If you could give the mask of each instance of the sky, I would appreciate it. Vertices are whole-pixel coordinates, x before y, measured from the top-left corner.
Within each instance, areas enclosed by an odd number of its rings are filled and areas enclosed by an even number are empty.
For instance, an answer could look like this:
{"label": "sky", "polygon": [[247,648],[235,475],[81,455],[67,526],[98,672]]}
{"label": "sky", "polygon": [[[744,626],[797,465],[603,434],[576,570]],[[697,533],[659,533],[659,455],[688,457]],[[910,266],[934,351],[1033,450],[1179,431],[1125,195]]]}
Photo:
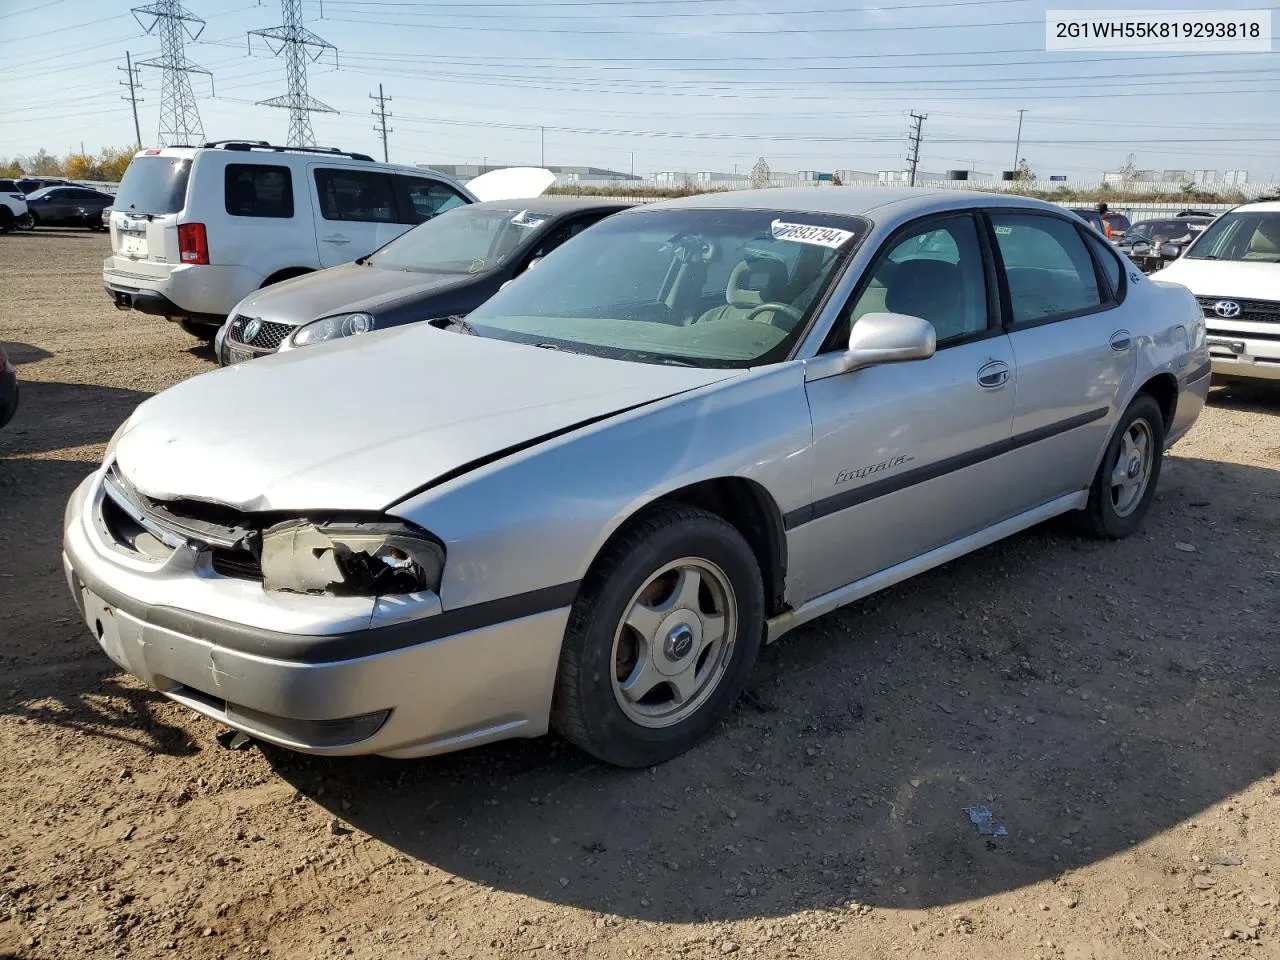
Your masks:
{"label": "sky", "polygon": [[[337,49],[320,49],[308,69],[309,93],[338,112],[312,115],[317,143],[382,156],[371,112],[379,82],[389,97],[389,159],[402,163],[581,164],[643,174],[661,171],[747,171],[762,156],[774,171],[903,169],[911,111],[925,114],[920,169],[936,173],[960,167],[994,174],[1013,165],[1019,108],[1024,110],[1021,154],[1037,174],[1093,181],[1134,154],[1139,169],[1248,169],[1250,181],[1280,180],[1280,53],[1216,54],[1045,52],[1044,10],[1071,6],[1030,0],[647,0],[302,0],[306,26]],[[147,34],[123,0],[0,0],[0,157],[132,145],[135,129],[123,82],[126,51],[138,62],[159,55],[159,36]],[[285,93],[285,62],[247,32],[281,23],[279,0],[184,0],[185,8],[206,22],[197,40],[186,44],[187,59],[213,74],[191,76],[206,137],[286,141],[289,113],[256,102]],[[157,141],[162,71],[143,67],[138,111],[144,146]],[[1173,4],[1161,9],[1269,9],[1254,2]]]}

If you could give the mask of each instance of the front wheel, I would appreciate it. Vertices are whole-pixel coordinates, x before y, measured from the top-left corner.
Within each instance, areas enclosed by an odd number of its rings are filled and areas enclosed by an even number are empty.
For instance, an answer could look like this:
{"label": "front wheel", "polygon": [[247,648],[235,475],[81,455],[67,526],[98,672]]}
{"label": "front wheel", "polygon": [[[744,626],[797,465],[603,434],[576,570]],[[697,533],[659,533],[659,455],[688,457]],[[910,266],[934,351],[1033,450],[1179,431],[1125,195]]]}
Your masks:
{"label": "front wheel", "polygon": [[1084,530],[1092,536],[1107,539],[1121,539],[1133,533],[1140,525],[1153,499],[1161,468],[1165,436],[1163,414],[1155,399],[1140,393],[1126,409],[1108,446],[1090,489],[1089,500],[1082,517]]}
{"label": "front wheel", "polygon": [[590,571],[571,612],[560,661],[552,709],[552,723],[565,738],[597,758],[622,767],[643,767],[668,760],[690,748],[710,731],[742,693],[758,653],[765,627],[762,578],[754,553],[736,528],[711,512],[675,503],[653,506],[628,524],[606,547]]}
{"label": "front wheel", "polygon": [[17,218],[16,224],[19,229],[30,231],[34,230],[35,224],[34,215],[28,212]]}

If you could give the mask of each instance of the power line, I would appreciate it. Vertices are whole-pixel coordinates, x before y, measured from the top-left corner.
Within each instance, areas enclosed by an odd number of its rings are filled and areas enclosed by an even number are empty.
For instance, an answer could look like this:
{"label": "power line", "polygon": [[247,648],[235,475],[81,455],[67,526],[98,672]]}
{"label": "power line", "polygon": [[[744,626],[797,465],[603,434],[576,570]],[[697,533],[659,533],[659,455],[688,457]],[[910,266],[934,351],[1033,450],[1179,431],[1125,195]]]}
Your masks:
{"label": "power line", "polygon": [[129,92],[128,96],[120,98],[128,101],[131,105],[134,124],[137,148],[141,150],[141,137],[137,106],[140,99],[137,95],[136,88],[141,85],[136,73],[136,69],[132,64],[130,51],[126,51],[126,67],[116,69],[123,70],[126,76],[126,80],[120,81],[121,85],[127,86]]}
{"label": "power line", "polygon": [[[184,37],[195,40],[204,29],[205,21],[187,11],[178,0],[155,0],[155,2],[133,9],[134,17],[148,34],[158,28],[161,40],[161,53],[159,57],[140,62],[139,66],[155,67],[163,70],[158,141],[160,145],[203,143],[204,133],[190,81],[191,73],[202,73],[209,76],[212,88],[212,73],[190,62],[185,56]],[[143,15],[152,17],[150,25],[143,23]]]}
{"label": "power line", "polygon": [[393,131],[387,127],[386,120],[389,115],[386,110],[386,103],[392,99],[384,95],[383,85],[379,83],[377,95],[369,94],[370,98],[376,100],[379,106],[371,111],[373,115],[379,118],[378,122],[374,127],[374,131],[380,134],[383,146],[384,162],[389,162],[388,151],[388,133]]}
{"label": "power line", "polygon": [[315,146],[315,139],[309,115],[314,112],[335,113],[335,109],[309,95],[307,85],[307,63],[316,61],[326,50],[334,50],[335,66],[338,60],[336,47],[303,26],[301,0],[282,0],[283,23],[279,26],[248,32],[250,50],[253,35],[262,37],[274,55],[285,54],[288,93],[262,101],[261,105],[285,108],[289,110],[290,121],[287,146]]}
{"label": "power line", "polygon": [[919,160],[920,146],[922,138],[922,125],[928,115],[911,112],[910,116],[913,122],[913,130],[910,136],[912,143],[912,150],[909,158],[910,170],[910,186],[915,186]]}

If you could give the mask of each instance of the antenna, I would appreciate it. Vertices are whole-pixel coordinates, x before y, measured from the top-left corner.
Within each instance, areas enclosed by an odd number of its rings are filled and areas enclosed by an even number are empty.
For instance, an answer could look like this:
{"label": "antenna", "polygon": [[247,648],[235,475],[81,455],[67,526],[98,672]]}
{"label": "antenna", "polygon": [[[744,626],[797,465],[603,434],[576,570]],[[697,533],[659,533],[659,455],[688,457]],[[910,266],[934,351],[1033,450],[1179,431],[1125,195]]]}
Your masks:
{"label": "antenna", "polygon": [[327,50],[332,50],[337,65],[337,48],[303,26],[301,0],[282,0],[283,23],[279,26],[248,32],[249,49],[252,53],[252,36],[261,36],[273,54],[278,56],[283,52],[285,57],[288,92],[284,95],[260,101],[259,105],[288,108],[290,117],[287,145],[309,147],[316,145],[310,118],[310,113],[337,113],[335,109],[309,95],[307,84],[307,63],[316,61]]}
{"label": "antenna", "polygon": [[[212,91],[212,73],[185,59],[184,35],[194,41],[204,29],[205,21],[186,10],[178,0],[156,0],[132,10],[134,17],[148,34],[158,30],[161,41],[161,53],[159,57],[139,62],[138,66],[159,68],[163,70],[159,131],[160,146],[194,144],[204,141],[204,133],[191,85],[190,73],[202,73],[209,77]],[[144,17],[150,17],[150,23],[144,22]]]}

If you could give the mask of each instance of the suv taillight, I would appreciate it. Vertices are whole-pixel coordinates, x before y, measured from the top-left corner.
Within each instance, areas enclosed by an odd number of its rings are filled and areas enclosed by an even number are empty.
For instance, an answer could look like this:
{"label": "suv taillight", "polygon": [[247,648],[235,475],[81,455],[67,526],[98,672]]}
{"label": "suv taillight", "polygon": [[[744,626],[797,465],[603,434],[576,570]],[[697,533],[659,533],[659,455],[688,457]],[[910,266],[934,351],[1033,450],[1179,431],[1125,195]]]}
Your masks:
{"label": "suv taillight", "polygon": [[185,264],[195,264],[206,265],[210,264],[206,230],[204,223],[187,223],[178,225],[178,238],[180,261]]}

